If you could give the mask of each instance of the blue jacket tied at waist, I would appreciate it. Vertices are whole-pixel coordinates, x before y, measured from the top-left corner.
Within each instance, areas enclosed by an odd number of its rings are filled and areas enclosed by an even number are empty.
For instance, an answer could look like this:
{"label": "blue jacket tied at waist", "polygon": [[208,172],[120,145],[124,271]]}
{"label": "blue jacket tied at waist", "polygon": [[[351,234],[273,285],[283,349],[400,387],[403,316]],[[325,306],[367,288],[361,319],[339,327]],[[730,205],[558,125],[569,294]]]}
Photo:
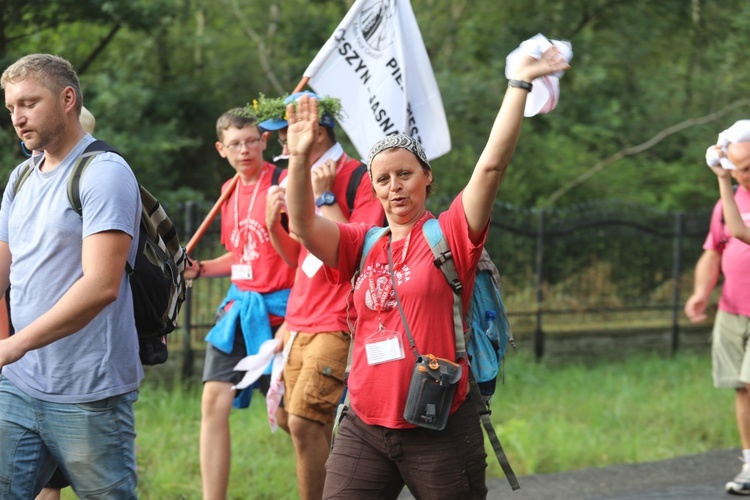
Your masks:
{"label": "blue jacket tied at waist", "polygon": [[[285,316],[290,289],[285,289],[266,294],[250,291],[241,291],[235,284],[231,284],[225,298],[218,308],[220,314],[230,302],[234,302],[207,334],[205,340],[210,343],[217,349],[227,354],[232,353],[237,327],[240,326],[246,348],[246,355],[252,355],[257,354],[262,343],[273,338],[268,313],[281,317]],[[247,407],[250,402],[252,386],[238,394],[235,400],[235,407]],[[247,402],[238,403],[241,394]],[[266,374],[270,374],[270,365]]]}

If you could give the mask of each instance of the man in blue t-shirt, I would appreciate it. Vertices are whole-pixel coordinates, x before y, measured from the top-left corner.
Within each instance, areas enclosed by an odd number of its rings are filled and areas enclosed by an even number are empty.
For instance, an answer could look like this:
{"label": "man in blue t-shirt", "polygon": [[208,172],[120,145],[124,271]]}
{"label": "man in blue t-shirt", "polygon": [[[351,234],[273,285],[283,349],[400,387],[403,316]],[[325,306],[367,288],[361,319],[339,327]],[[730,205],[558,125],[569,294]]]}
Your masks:
{"label": "man in blue t-shirt", "polygon": [[33,54],[20,59],[4,71],[0,80],[14,128],[29,150],[44,151],[32,159],[30,174],[18,188],[16,184],[21,165],[12,172],[0,207],[0,294],[12,285],[11,318],[16,334],[0,341],[0,498],[33,498],[47,482],[57,463],[79,497],[134,498],[137,481],[134,446],[135,430],[133,405],[142,376],[130,286],[125,271],[126,260],[134,263],[141,206],[137,180],[127,163],[116,153],[101,153],[92,161],[79,181],[83,216],[79,217],[68,201],[67,186],[72,166],[94,138],[83,130],[79,120],[82,104],[80,82],[68,60],[45,54]]}

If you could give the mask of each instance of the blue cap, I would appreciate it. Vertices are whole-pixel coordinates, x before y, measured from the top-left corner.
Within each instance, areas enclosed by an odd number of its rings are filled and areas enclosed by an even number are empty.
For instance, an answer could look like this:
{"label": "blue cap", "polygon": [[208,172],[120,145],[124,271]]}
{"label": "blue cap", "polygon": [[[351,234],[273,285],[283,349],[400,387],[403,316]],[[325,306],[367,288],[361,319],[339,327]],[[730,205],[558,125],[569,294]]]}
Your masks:
{"label": "blue cap", "polygon": [[[263,130],[270,131],[276,131],[288,127],[288,123],[286,119],[273,117],[258,124]],[[307,91],[297,92],[290,95],[284,99],[283,104],[287,105],[297,101],[302,96],[306,94],[320,102],[320,98],[315,92],[305,90]],[[331,128],[335,128],[335,122],[332,116],[326,113],[320,119],[319,123],[324,126]]]}
{"label": "blue cap", "polygon": [[272,118],[259,123],[258,126],[262,129],[266,131],[276,131],[287,127],[288,123],[286,120],[277,118]]}

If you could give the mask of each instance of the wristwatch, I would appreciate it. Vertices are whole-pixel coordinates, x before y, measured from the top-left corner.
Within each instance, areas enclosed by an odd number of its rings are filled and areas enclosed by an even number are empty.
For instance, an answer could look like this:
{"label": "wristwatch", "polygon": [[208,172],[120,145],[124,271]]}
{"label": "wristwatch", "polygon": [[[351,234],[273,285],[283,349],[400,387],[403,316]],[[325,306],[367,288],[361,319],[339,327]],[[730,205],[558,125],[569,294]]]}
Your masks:
{"label": "wristwatch", "polygon": [[334,194],[330,191],[325,191],[321,196],[317,198],[316,203],[316,207],[321,207],[325,205],[328,206],[332,205],[336,202],[336,198]]}
{"label": "wristwatch", "polygon": [[508,87],[513,88],[521,88],[528,91],[530,93],[533,87],[532,83],[527,82],[522,80],[513,79],[509,79],[508,82]]}

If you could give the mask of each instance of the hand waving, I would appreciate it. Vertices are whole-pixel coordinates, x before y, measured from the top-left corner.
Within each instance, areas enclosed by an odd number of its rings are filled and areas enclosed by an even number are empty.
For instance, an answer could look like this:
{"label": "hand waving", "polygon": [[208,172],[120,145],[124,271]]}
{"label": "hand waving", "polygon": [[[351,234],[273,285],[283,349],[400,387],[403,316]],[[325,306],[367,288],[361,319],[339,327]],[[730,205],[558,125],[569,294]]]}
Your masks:
{"label": "hand waving", "polygon": [[288,104],[286,109],[288,126],[287,133],[287,145],[290,155],[300,155],[304,156],[308,155],[317,136],[318,132],[318,102],[316,98],[311,98],[307,95],[302,95],[296,102]]}
{"label": "hand waving", "polygon": [[531,82],[535,79],[569,69],[570,67],[565,58],[558,48],[551,46],[543,54],[539,60],[529,55],[521,58],[515,70],[514,78],[529,82]]}

